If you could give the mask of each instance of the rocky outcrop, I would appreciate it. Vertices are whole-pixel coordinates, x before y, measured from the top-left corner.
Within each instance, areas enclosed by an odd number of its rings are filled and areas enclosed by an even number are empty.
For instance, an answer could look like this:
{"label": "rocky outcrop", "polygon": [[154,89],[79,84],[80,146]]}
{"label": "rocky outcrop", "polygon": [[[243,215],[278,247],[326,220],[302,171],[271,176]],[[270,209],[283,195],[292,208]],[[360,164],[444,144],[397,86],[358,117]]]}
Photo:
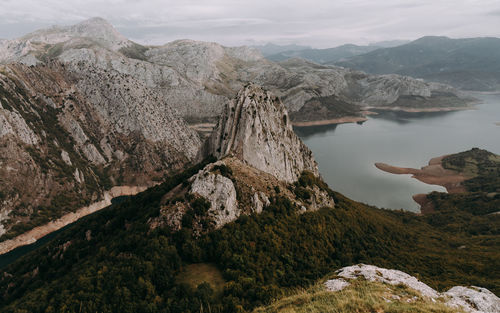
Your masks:
{"label": "rocky outcrop", "polygon": [[[153,218],[148,222],[152,229],[166,224],[173,231],[178,231],[184,226],[192,229],[195,236],[210,230],[210,227],[219,228],[245,214],[259,214],[277,198],[287,198],[295,209],[296,214],[317,210],[323,207],[334,207],[335,203],[326,185],[319,177],[318,169],[311,152],[294,133],[289,121],[287,112],[280,100],[267,91],[255,85],[248,85],[238,93],[235,99],[229,102],[214,131],[201,150],[199,158],[204,159],[209,156],[216,156],[218,160],[207,165],[163,200],[167,204],[161,208],[160,216]],[[208,203],[207,209],[198,199],[204,198]]]}
{"label": "rocky outcrop", "polygon": [[456,286],[443,293],[440,293],[412,276],[401,271],[377,267],[372,265],[359,264],[340,269],[336,271],[336,275],[341,278],[332,279],[325,282],[325,286],[327,290],[334,292],[340,291],[349,285],[349,280],[357,279],[361,277],[369,281],[379,282],[394,285],[404,285],[418,292],[423,296],[429,298],[434,302],[438,299],[443,300],[445,304],[451,307],[459,308],[472,313],[494,313],[500,311],[500,299],[491,292],[484,288],[471,286],[471,287]]}
{"label": "rocky outcrop", "polygon": [[203,152],[204,156],[213,155],[219,158],[229,155],[233,155],[259,170],[266,172],[282,180],[289,182],[295,181],[305,169],[319,176],[317,165],[310,151],[294,133],[286,110],[280,100],[267,91],[255,85],[249,85],[240,91],[234,100],[228,102],[224,111],[213,133],[207,141]]}
{"label": "rocky outcrop", "polygon": [[239,209],[235,187],[231,179],[219,174],[210,172],[214,165],[211,164],[192,178],[191,188],[190,192],[196,195],[202,196],[210,202],[210,208],[208,212],[209,217],[215,222],[215,227],[218,228],[238,218],[241,213],[240,207]]}

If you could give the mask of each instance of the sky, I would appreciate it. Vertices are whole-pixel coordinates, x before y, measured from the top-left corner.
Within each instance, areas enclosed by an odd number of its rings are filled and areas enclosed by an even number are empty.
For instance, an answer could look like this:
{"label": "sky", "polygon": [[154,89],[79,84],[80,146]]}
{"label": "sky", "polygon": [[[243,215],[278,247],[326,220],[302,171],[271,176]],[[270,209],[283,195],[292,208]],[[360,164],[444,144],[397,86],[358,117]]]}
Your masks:
{"label": "sky", "polygon": [[269,42],[280,44],[298,44],[321,48],[337,46],[345,43],[364,44],[396,39],[412,40],[427,35],[442,35],[454,38],[487,36],[500,37],[500,0],[293,0],[203,0],[196,1],[190,0],[42,0],[0,0],[0,38],[11,39],[35,30],[53,25],[71,25],[92,17],[98,16],[107,20],[127,37],[142,44],[161,44],[178,39],[190,39],[217,42],[229,46],[263,44]]}

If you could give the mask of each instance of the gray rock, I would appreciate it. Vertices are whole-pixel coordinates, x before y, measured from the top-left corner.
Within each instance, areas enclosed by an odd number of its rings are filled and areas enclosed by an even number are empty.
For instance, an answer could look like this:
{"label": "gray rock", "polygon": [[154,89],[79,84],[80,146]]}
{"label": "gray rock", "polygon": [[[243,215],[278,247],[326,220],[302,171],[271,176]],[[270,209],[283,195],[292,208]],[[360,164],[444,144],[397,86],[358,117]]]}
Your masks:
{"label": "gray rock", "polygon": [[192,178],[193,180],[190,192],[201,196],[207,199],[211,204],[209,211],[209,215],[215,222],[215,227],[219,228],[226,224],[235,220],[240,216],[241,211],[240,211],[236,197],[236,191],[232,181],[228,178],[218,174],[211,173],[210,171],[214,164],[210,164]]}
{"label": "gray rock", "polygon": [[468,312],[475,313],[493,313],[500,312],[500,298],[485,288],[456,286],[443,293],[440,293],[420,281],[416,278],[401,271],[382,268],[371,265],[359,264],[340,269],[336,271],[337,275],[343,278],[329,280],[325,282],[325,287],[330,291],[340,291],[350,284],[343,279],[355,279],[362,277],[367,280],[396,285],[402,284],[418,292],[434,301],[439,298],[444,299],[444,303],[448,306],[456,308],[460,308]]}
{"label": "gray rock", "polygon": [[296,181],[302,171],[307,170],[318,176],[318,168],[311,152],[294,133],[286,110],[280,100],[267,91],[255,85],[249,85],[239,92],[236,98],[228,103],[214,131],[206,143],[202,155],[213,155],[219,158],[229,155],[233,155],[260,170],[273,175],[279,179],[288,182]]}
{"label": "gray rock", "polygon": [[448,306],[461,307],[470,312],[475,313],[495,313],[500,312],[500,298],[485,288],[470,286],[472,287],[456,286],[443,293],[450,298],[447,302]]}

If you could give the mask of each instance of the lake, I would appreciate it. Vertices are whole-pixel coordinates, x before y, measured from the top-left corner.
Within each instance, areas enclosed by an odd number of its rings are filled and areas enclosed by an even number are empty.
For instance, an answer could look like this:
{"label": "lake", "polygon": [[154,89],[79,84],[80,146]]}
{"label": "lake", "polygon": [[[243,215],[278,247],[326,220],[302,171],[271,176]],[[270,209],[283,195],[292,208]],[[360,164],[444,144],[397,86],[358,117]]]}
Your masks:
{"label": "lake", "polygon": [[477,146],[500,155],[500,94],[472,94],[483,102],[474,110],[425,113],[412,113],[380,111],[378,115],[373,115],[363,124],[345,124],[295,128],[296,132],[312,151],[318,163],[321,175],[331,188],[355,200],[384,208],[419,211],[419,205],[413,201],[412,195],[434,191],[445,191],[444,187],[424,184],[408,175],[396,175],[383,172],[375,167],[374,163],[381,162],[397,166],[419,168],[427,164],[430,159],[437,156],[465,151]]}

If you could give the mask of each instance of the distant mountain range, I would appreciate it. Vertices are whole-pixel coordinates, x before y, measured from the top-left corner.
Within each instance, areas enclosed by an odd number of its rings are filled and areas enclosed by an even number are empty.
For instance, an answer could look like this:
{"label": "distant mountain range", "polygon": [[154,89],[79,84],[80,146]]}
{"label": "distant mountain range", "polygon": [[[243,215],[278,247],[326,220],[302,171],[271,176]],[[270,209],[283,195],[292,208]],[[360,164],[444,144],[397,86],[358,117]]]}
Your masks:
{"label": "distant mountain range", "polygon": [[[274,48],[273,50],[264,50],[258,47],[267,59],[278,62],[293,58],[299,58],[325,65],[334,65],[363,71],[372,74],[399,74],[447,84],[463,90],[492,91],[500,90],[500,39],[491,37],[458,39],[452,39],[447,37],[427,36],[411,42],[398,40],[374,43],[367,46],[360,46],[348,44],[333,48],[321,49],[308,48],[300,49],[300,47],[268,45]],[[269,51],[278,51],[273,54]]]}
{"label": "distant mountain range", "polygon": [[255,45],[250,47],[259,50],[262,54],[262,55],[266,57],[272,55],[288,51],[295,51],[308,50],[313,49],[312,47],[293,44],[285,45],[277,45],[272,43],[268,43],[264,45]]}
{"label": "distant mountain range", "polygon": [[[466,106],[469,100],[454,88],[398,75],[374,75],[335,66],[323,66],[299,58],[278,63],[266,60],[258,50],[247,47],[225,47],[215,43],[179,40],[160,46],[142,46],[127,39],[102,18],[94,18],[75,25],[42,29],[16,39],[0,42],[0,156],[6,166],[0,168],[0,189],[2,193],[0,205],[0,241],[10,238],[76,210],[104,199],[105,192],[116,186],[144,187],[153,185],[166,174],[194,162],[202,140],[184,121],[192,123],[216,121],[228,101],[247,83],[256,83],[278,95],[289,112],[292,123],[310,124],[344,118],[363,119],[363,107],[379,107],[422,109]],[[28,184],[25,177],[31,177]]]}
{"label": "distant mountain range", "polygon": [[283,61],[292,58],[301,58],[321,64],[333,63],[344,59],[373,51],[380,48],[376,46],[359,46],[351,44],[347,44],[335,48],[319,49],[290,50],[266,56],[267,59],[274,61]]}
{"label": "distant mountain range", "polygon": [[385,41],[372,43],[366,46],[363,46],[351,44],[346,44],[332,48],[318,49],[305,46],[295,45],[277,45],[270,43],[260,46],[252,46],[257,49],[268,59],[272,61],[283,61],[292,58],[302,58],[316,63],[323,64],[333,63],[347,58],[366,53],[382,48],[389,48],[408,43],[410,41],[402,40],[393,40],[389,41]]}
{"label": "distant mountain range", "polygon": [[449,84],[460,89],[486,91],[500,90],[500,38],[482,38],[452,39],[445,37],[424,37],[409,43],[398,47],[378,49],[362,55],[354,56],[347,60],[331,63],[340,66],[361,70],[373,74],[380,74],[395,73]]}

